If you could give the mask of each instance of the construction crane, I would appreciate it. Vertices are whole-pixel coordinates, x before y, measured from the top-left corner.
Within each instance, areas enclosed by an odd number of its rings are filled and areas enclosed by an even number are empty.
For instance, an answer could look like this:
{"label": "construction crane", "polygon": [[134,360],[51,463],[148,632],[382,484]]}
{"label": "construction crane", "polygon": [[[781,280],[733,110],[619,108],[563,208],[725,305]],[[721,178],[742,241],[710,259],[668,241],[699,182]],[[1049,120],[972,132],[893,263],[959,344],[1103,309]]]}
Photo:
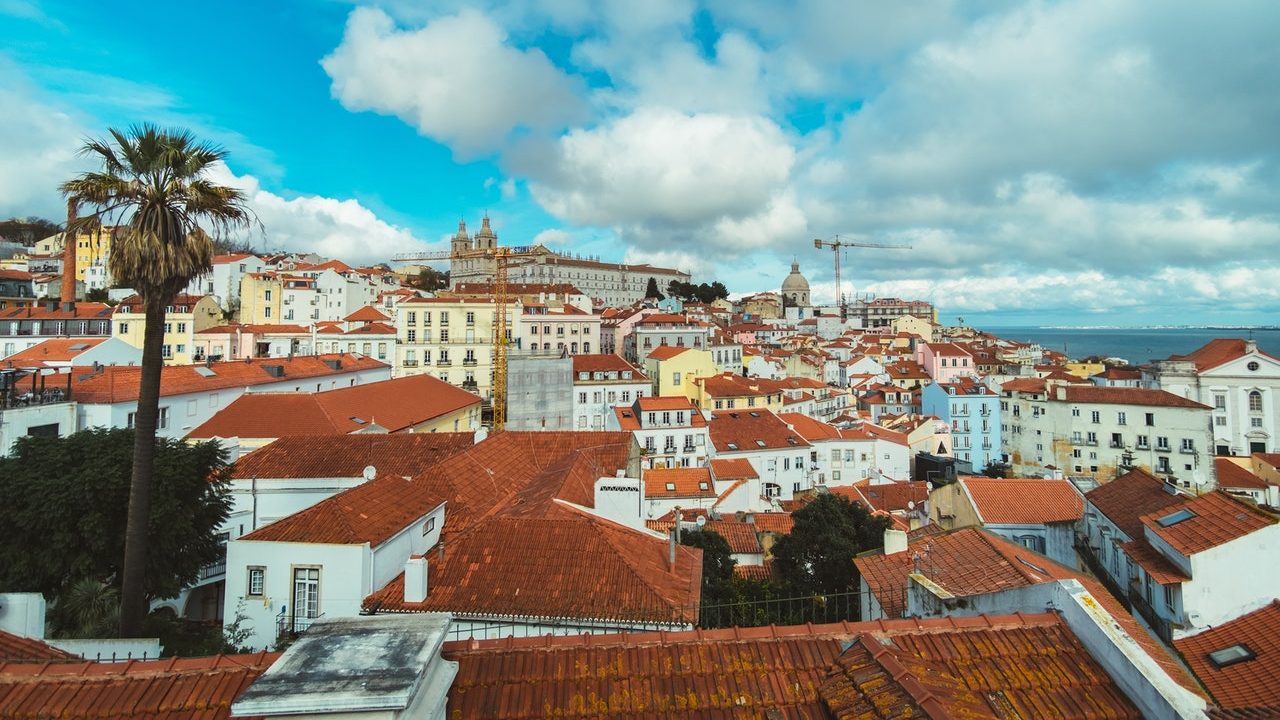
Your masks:
{"label": "construction crane", "polygon": [[394,255],[392,260],[414,262],[448,260],[452,263],[459,260],[474,259],[492,259],[494,263],[494,278],[492,287],[495,313],[493,326],[494,334],[492,345],[493,396],[491,404],[493,413],[492,432],[499,432],[504,429],[507,415],[507,352],[510,339],[508,335],[507,309],[509,304],[508,287],[508,259],[533,254],[539,246],[494,247],[454,252],[446,251],[403,253]]}
{"label": "construction crane", "polygon": [[840,309],[841,317],[844,318],[846,312],[843,289],[841,282],[841,249],[848,247],[891,249],[912,249],[911,245],[900,245],[869,243],[846,240],[841,240],[839,235],[836,235],[834,240],[814,239],[814,246],[818,249],[830,248],[833,250],[837,296],[837,303]]}

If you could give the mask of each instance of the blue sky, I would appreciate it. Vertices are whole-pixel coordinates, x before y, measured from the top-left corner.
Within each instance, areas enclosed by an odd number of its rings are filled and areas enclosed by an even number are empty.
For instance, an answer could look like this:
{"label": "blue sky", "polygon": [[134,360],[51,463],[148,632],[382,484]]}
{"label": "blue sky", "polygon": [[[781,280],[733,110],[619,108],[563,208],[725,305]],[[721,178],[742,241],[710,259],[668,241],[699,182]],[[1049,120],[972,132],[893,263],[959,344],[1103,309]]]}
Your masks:
{"label": "blue sky", "polygon": [[266,228],[261,246],[315,250],[356,262],[376,261],[401,250],[437,246],[464,217],[473,227],[487,210],[504,243],[544,242],[561,250],[611,259],[677,265],[743,293],[777,287],[795,256],[821,299],[834,293],[830,253],[813,250],[811,238],[836,236],[914,245],[911,251],[848,251],[844,290],[921,297],[937,303],[944,319],[986,324],[1275,323],[1280,304],[1279,90],[1273,69],[1280,65],[1280,5],[1262,1],[1209,6],[1194,2],[926,0],[911,4],[817,0],[790,5],[722,0],[465,2],[75,3],[0,0],[0,215],[59,215],[58,182],[83,167],[73,150],[85,135],[140,121],[186,126],[226,146],[232,154],[218,179],[244,187]]}

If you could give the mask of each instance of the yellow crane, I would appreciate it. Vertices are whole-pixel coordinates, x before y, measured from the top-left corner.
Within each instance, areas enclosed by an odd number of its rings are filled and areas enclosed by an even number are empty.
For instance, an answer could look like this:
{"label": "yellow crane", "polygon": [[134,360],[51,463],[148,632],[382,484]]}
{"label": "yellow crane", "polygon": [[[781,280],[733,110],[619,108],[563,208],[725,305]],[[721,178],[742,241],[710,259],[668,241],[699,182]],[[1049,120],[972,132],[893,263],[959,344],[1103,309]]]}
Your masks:
{"label": "yellow crane", "polygon": [[836,299],[842,318],[845,317],[846,311],[843,289],[841,282],[841,249],[848,247],[889,249],[912,249],[912,245],[901,245],[870,243],[846,240],[842,240],[838,234],[833,240],[814,239],[814,246],[818,249],[830,248],[833,250],[836,287]]}
{"label": "yellow crane", "polygon": [[495,314],[492,346],[493,370],[492,390],[493,396],[491,404],[493,413],[492,430],[497,433],[504,429],[507,415],[507,352],[510,341],[507,314],[509,302],[508,289],[508,260],[512,257],[532,254],[537,246],[496,247],[456,252],[444,251],[403,253],[392,256],[393,261],[415,262],[447,260],[451,262],[466,259],[494,259],[494,270],[493,293]]}

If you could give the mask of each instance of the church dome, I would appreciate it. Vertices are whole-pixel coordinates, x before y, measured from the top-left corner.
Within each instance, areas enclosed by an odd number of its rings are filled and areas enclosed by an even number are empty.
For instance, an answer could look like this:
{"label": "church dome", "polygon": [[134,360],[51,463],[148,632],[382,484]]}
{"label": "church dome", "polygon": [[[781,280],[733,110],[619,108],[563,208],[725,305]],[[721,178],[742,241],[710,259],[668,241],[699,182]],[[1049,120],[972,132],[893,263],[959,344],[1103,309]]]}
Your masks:
{"label": "church dome", "polygon": [[782,288],[783,293],[800,292],[808,293],[810,289],[809,284],[806,279],[800,272],[798,266],[798,262],[793,262],[790,273],[785,279],[782,284]]}

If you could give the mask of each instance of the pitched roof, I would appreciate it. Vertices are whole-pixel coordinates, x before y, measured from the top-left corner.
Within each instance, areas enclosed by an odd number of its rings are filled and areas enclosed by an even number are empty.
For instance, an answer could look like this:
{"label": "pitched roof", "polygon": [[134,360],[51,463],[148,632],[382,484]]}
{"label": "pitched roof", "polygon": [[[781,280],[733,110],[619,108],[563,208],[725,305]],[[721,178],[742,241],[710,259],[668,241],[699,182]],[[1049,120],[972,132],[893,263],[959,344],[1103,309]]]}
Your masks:
{"label": "pitched roof", "polygon": [[873,484],[865,480],[850,486],[830,488],[831,493],[845,496],[852,501],[861,503],[870,511],[901,512],[913,509],[909,504],[919,505],[927,501],[929,493],[928,481],[901,481]]}
{"label": "pitched roof", "polygon": [[1215,473],[1219,487],[1228,488],[1266,489],[1269,485],[1265,480],[1244,467],[1235,463],[1229,458],[1215,458]]}
{"label": "pitched roof", "polygon": [[482,403],[479,397],[426,374],[421,374],[314,393],[245,393],[187,435],[193,438],[275,438],[287,435],[342,435],[377,426],[389,432],[397,432]]}
{"label": "pitched roof", "polygon": [[4,358],[5,362],[14,367],[28,367],[41,365],[47,362],[68,363],[86,351],[95,347],[109,339],[105,337],[73,337],[71,338],[51,338]]}
{"label": "pitched roof", "polygon": [[632,379],[638,381],[644,381],[648,378],[643,372],[621,357],[615,354],[586,354],[571,356],[572,365],[576,381],[576,374],[583,372],[616,372],[620,373],[630,371],[632,375]]}
{"label": "pitched roof", "polygon": [[758,554],[764,552],[757,536],[757,529],[754,524],[735,520],[709,520],[702,529],[715,532],[726,540],[733,554]]}
{"label": "pitched roof", "polygon": [[110,319],[114,311],[112,307],[104,303],[90,302],[77,302],[71,310],[66,310],[61,303],[50,305],[40,305],[0,309],[0,320],[91,320],[95,319],[106,320]]}
{"label": "pitched roof", "polygon": [[[1239,338],[1218,338],[1210,341],[1200,348],[1190,353],[1183,355],[1171,355],[1169,359],[1177,361],[1190,361],[1194,363],[1198,371],[1203,372],[1231,361],[1243,357],[1247,354],[1246,340]],[[1258,349],[1258,354],[1276,360],[1280,360]]]}
{"label": "pitched roof", "polygon": [[1210,409],[1207,405],[1160,390],[1141,388],[1117,387],[1106,387],[1080,384],[1063,386],[1066,402],[1102,404],[1110,404],[1201,409]]}
{"label": "pitched roof", "polygon": [[762,408],[757,410],[749,409],[738,411],[714,411],[709,427],[710,439],[719,453],[770,449],[783,449],[809,447],[809,443],[773,413]]}
{"label": "pitched roof", "polygon": [[718,458],[709,460],[709,465],[714,475],[717,480],[754,479],[760,477],[748,459],[742,458]]}
{"label": "pitched roof", "polygon": [[1158,585],[1176,585],[1187,581],[1191,579],[1167,558],[1153,547],[1144,537],[1121,544],[1121,548],[1128,558],[1141,567]]}
{"label": "pitched roof", "polygon": [[1083,516],[1083,498],[1071,483],[1064,479],[997,479],[981,477],[963,477],[959,481],[972,500],[983,524],[1031,525],[1079,521]]}
{"label": "pitched roof", "polygon": [[385,322],[390,320],[390,317],[373,306],[367,305],[362,307],[345,317],[343,321],[350,322]]}
{"label": "pitched roof", "polygon": [[667,345],[661,345],[648,353],[646,357],[660,361],[670,359],[682,354],[691,348]]}
{"label": "pitched roof", "polygon": [[645,498],[706,498],[715,497],[714,487],[709,469],[705,468],[682,468],[656,469],[644,470],[645,490]]}
{"label": "pitched roof", "polygon": [[448,457],[473,446],[473,433],[400,433],[396,434],[363,434],[328,436],[299,436],[283,437],[268,445],[248,453],[236,461],[231,476],[236,479],[333,478],[359,478],[366,467],[374,467],[379,475],[416,476]]}
{"label": "pitched roof", "polygon": [[[389,368],[386,364],[372,358],[350,354],[328,354],[324,355],[230,361],[196,365],[164,366],[161,371],[161,397],[285,382],[363,371]],[[90,368],[78,368],[72,372],[74,397],[80,404],[133,402],[137,400],[141,368],[136,366],[108,366],[93,374]],[[277,377],[267,370],[271,365],[283,368],[283,377]]]}
{"label": "pitched roof", "polygon": [[1165,483],[1142,469],[1135,469],[1086,493],[1084,498],[1096,508],[1132,540],[1144,537],[1140,516],[1183,502],[1184,495],[1169,492]]}
{"label": "pitched roof", "polygon": [[37,639],[24,637],[0,629],[0,663],[7,662],[51,661],[79,659],[76,655],[67,652]]}
{"label": "pitched roof", "polygon": [[445,643],[443,656],[460,664],[448,700],[450,710],[463,717],[491,717],[518,720],[556,715],[568,718],[795,718],[1001,717],[996,710],[1011,706],[1025,717],[1086,718],[1138,718],[1137,711],[1059,617],[1048,613],[1035,615],[983,616],[654,633],[526,638]]}
{"label": "pitched roof", "polygon": [[[1187,556],[1221,545],[1277,523],[1280,518],[1264,511],[1223,491],[1214,491],[1184,501],[1177,506],[1168,507],[1141,516],[1139,520],[1149,530],[1157,535],[1177,551]],[[1191,514],[1184,519],[1169,523],[1171,515],[1184,511]]]}
{"label": "pitched roof", "polygon": [[54,717],[67,719],[116,717],[218,720],[229,718],[231,704],[280,654],[266,652],[249,655],[221,655],[209,657],[111,663],[82,662],[26,664],[0,664],[0,718]]}
{"label": "pitched roof", "polygon": [[[1274,600],[1266,606],[1198,634],[1173,641],[1174,646],[1220,707],[1225,710],[1253,709],[1258,713],[1244,717],[1280,717],[1280,600]],[[1238,645],[1247,648],[1250,658],[1223,666],[1216,664],[1209,658],[1209,654]]]}

